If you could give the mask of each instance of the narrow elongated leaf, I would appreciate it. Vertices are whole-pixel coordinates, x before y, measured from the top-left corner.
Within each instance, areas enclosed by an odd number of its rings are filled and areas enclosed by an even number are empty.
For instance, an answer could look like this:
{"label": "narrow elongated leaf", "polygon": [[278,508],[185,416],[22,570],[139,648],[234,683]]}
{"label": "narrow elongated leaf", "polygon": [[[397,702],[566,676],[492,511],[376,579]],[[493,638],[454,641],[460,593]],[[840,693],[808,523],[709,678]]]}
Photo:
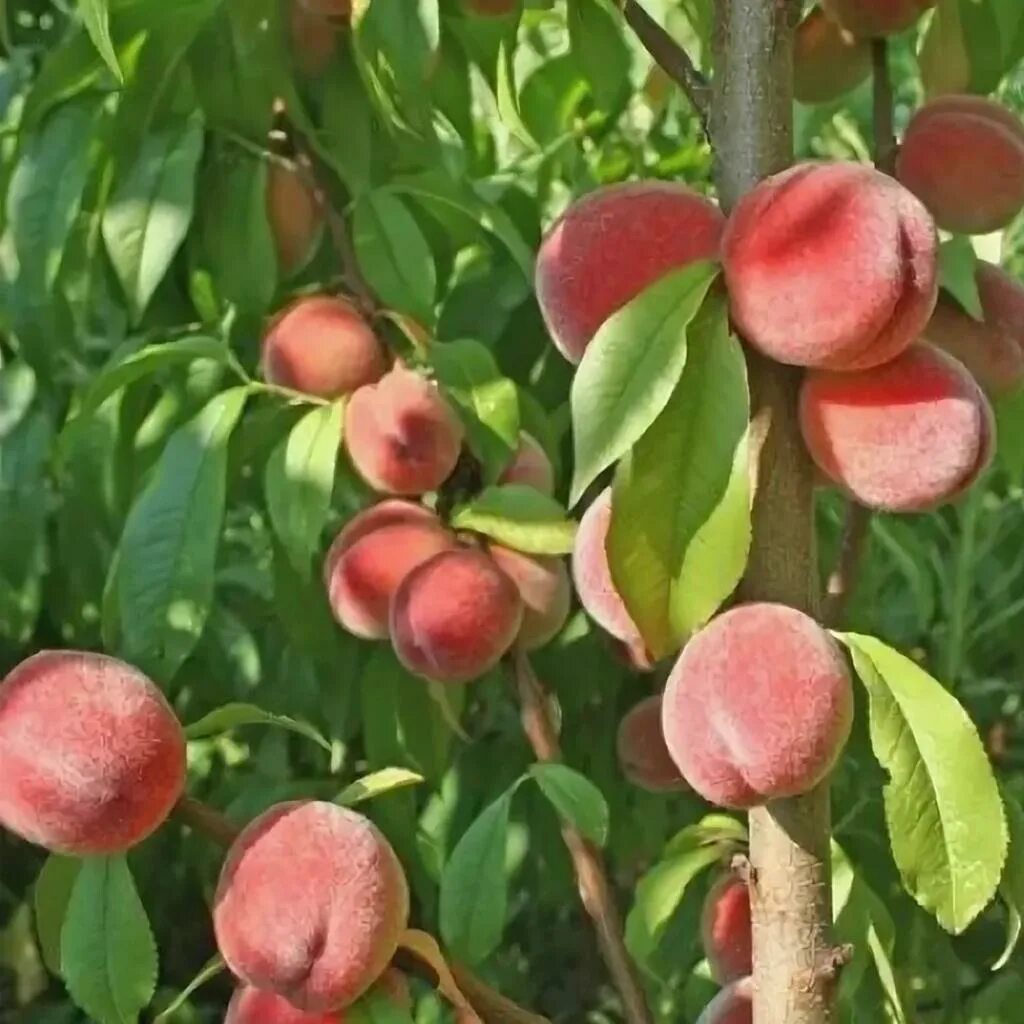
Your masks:
{"label": "narrow elongated leaf", "polygon": [[215,565],[224,512],[228,441],[249,394],[248,388],[238,387],[215,396],[196,417],[172,435],[154,471],[150,483],[136,501],[128,517],[121,540],[117,575],[118,603],[123,648],[127,659],[146,667],[160,679],[171,676],[191,652],[200,637],[212,603]]}
{"label": "narrow elongated leaf", "polygon": [[119,857],[86,859],[75,882],[62,932],[61,961],[68,989],[75,1002],[99,1024],[133,1024],[154,995],[157,975],[157,950],[149,924],[125,858]]}
{"label": "narrow elongated leaf", "polygon": [[998,970],[1008,962],[1019,941],[1024,917],[1024,812],[1017,800],[1004,791],[1003,796],[1008,828],[1009,842],[1007,858],[1000,885],[1000,892],[1008,908],[1010,918],[1006,945],[1002,954],[992,970]]}
{"label": "narrow elongated leaf", "polygon": [[577,524],[567,517],[564,509],[553,499],[525,485],[505,485],[498,487],[489,487],[471,502],[457,509],[452,518],[454,528],[473,531],[495,539],[500,543],[520,551],[533,554],[564,555],[572,551]]}
{"label": "narrow elongated leaf", "polygon": [[196,172],[203,145],[203,125],[200,117],[193,115],[176,127],[149,134],[144,138],[134,163],[122,175],[103,214],[102,229],[105,243],[135,320],[141,317],[186,235],[193,213]]}
{"label": "narrow elongated leaf", "polygon": [[652,653],[661,658],[680,648],[690,634],[707,622],[738,584],[745,568],[751,539],[751,499],[747,460],[749,398],[744,357],[738,341],[730,334],[723,299],[711,296],[690,330],[689,358],[682,377],[660,416],[620,464],[614,484],[612,520],[606,544],[613,581]]}
{"label": "narrow elongated leaf", "polygon": [[850,649],[856,670],[869,694],[871,743],[876,756],[891,778],[884,792],[886,816],[895,860],[907,891],[951,933],[962,933],[994,896],[1002,874],[1007,851],[1007,828],[1002,799],[977,731],[958,701],[916,663],[872,637],[855,634],[836,634]]}
{"label": "narrow elongated leaf", "polygon": [[193,979],[161,1012],[154,1017],[153,1024],[161,1024],[173,1018],[195,992],[204,985],[226,969],[226,963],[218,953],[210,959]]}
{"label": "narrow elongated leaf", "polygon": [[574,0],[568,6],[568,28],[572,55],[583,72],[597,105],[607,112],[615,112],[624,105],[629,95],[630,52],[623,33],[624,22],[601,0]]}
{"label": "narrow elongated leaf", "polygon": [[82,864],[79,859],[53,854],[47,858],[36,880],[33,890],[33,908],[37,935],[44,963],[50,972],[57,976],[61,976],[61,934],[72,892]]}
{"label": "narrow elongated leaf", "polygon": [[363,777],[347,787],[335,798],[335,802],[347,806],[354,806],[365,801],[398,789],[419,785],[425,781],[423,776],[403,768],[386,768]]}
{"label": "narrow elongated leaf", "polygon": [[982,321],[984,317],[976,279],[976,271],[978,260],[969,238],[965,236],[954,236],[940,245],[939,257],[940,285],[953,296],[964,310],[975,320]]}
{"label": "narrow elongated leaf", "polygon": [[79,0],[79,12],[86,29],[97,51],[119,82],[123,82],[124,78],[110,34],[110,23],[109,0]]}
{"label": "narrow elongated leaf", "polygon": [[625,454],[644,435],[664,409],[678,384],[687,360],[687,332],[719,270],[713,263],[701,262],[670,273],[649,287],[606,321],[589,344],[572,383],[571,398],[575,455],[575,470],[569,503],[574,506],[595,477]]}
{"label": "narrow elongated leaf", "polygon": [[330,744],[312,725],[286,716],[270,713],[255,705],[243,703],[231,703],[214,710],[185,729],[186,739],[196,740],[218,735],[243,726],[256,725],[264,725],[282,728],[309,738],[328,751],[332,750]]}
{"label": "narrow elongated leaf", "polygon": [[370,186],[373,137],[372,108],[355,61],[342,59],[333,61],[325,76],[323,102],[324,148],[344,182],[353,195],[358,196]]}
{"label": "narrow elongated leaf", "polygon": [[306,415],[274,450],[267,465],[265,483],[268,508],[272,524],[294,567],[303,576],[309,576],[311,561],[328,516],[342,434],[344,401],[315,409]]}
{"label": "narrow elongated leaf", "polygon": [[609,826],[609,810],[603,794],[590,780],[563,764],[549,762],[532,765],[530,775],[560,816],[589,840],[599,846],[604,846],[607,841]]}

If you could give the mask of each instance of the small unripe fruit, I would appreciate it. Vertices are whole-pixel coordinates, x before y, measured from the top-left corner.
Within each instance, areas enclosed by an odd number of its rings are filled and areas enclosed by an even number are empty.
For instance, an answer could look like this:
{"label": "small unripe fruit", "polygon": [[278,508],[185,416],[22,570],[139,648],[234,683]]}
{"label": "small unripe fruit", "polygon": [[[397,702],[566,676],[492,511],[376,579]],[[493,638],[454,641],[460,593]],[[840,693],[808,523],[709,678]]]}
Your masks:
{"label": "small unripe fruit", "polygon": [[501,475],[498,482],[502,484],[518,484],[530,486],[542,493],[550,496],[554,491],[554,474],[551,462],[542,446],[529,433],[521,432],[519,436],[519,446],[512,460]]}
{"label": "small unripe fruit", "polygon": [[[272,162],[267,169],[266,202],[267,214],[282,276],[288,278],[303,268],[312,256],[320,240],[323,223],[322,211],[315,196],[296,169]],[[294,6],[293,11],[302,10]]]}
{"label": "small unripe fruit", "polygon": [[391,602],[400,584],[413,569],[435,555],[455,547],[455,537],[445,529],[436,515],[424,507],[405,501],[394,499],[381,502],[359,514],[341,531],[331,546],[324,565],[324,579],[331,608],[336,619],[348,632],[365,639],[382,639],[387,637]]}
{"label": "small unripe fruit", "polygon": [[179,721],[156,685],[134,667],[102,654],[71,651],[43,651],[20,663],[0,684],[0,825],[29,841],[54,852],[81,857],[121,853],[148,837],[165,820],[181,794],[185,780],[185,740]]}
{"label": "small unripe fruit", "polygon": [[308,394],[326,398],[341,397],[380,379],[386,370],[384,350],[370,326],[356,309],[344,299],[331,296],[301,298],[281,312],[272,322],[263,341],[262,363],[264,375],[268,382]]}
{"label": "small unripe fruit", "polygon": [[752,973],[752,930],[750,896],[748,887],[742,880],[731,874],[724,874],[709,889],[703,905],[701,923],[702,943],[714,980],[723,985]]}
{"label": "small unripe fruit", "polygon": [[795,98],[802,103],[815,104],[830,102],[864,82],[871,73],[871,51],[869,42],[857,38],[824,13],[820,7],[815,7],[801,22],[795,33],[793,62]]}
{"label": "small unripe fruit", "polygon": [[909,346],[923,332],[937,300],[937,237],[933,221],[919,200],[890,177],[862,164],[840,162],[829,164],[805,163],[765,180],[736,204],[723,238],[723,260],[733,320],[747,341],[771,359],[788,364],[842,370],[862,369],[888,362]]}
{"label": "small unripe fruit", "polygon": [[822,0],[824,8],[832,17],[857,36],[868,38],[892,35],[910,28],[927,9],[935,5],[936,0]]}
{"label": "small unripe fruit", "polygon": [[455,468],[460,454],[464,433],[461,421],[435,385],[412,371],[397,365],[376,384],[361,388],[348,402],[345,424],[345,444],[354,467],[367,484],[380,493],[417,496],[440,487]]}
{"label": "small unripe fruit", "polygon": [[747,977],[733,982],[721,990],[705,1009],[698,1020],[697,1024],[753,1024],[753,985],[751,977]]}
{"label": "small unripe fruit", "polygon": [[853,694],[848,668],[834,639],[811,618],[796,610],[780,605],[764,603],[741,605],[716,618],[689,641],[670,674],[663,702],[663,729],[668,750],[687,781],[706,800],[726,807],[744,809],[811,790],[830,773],[849,736],[853,714]]}
{"label": "small unripe fruit", "polygon": [[517,641],[527,650],[535,650],[547,644],[560,632],[568,617],[571,601],[571,587],[567,570],[563,560],[551,557],[533,556],[492,544],[488,550],[498,566],[516,584],[523,602],[524,613]]}
{"label": "small unripe fruit", "polygon": [[980,261],[976,271],[976,280],[986,323],[1010,337],[1018,347],[1024,351],[1024,287],[1003,269],[993,264]]}
{"label": "small unripe fruit", "polygon": [[652,792],[684,791],[690,788],[672,759],[665,742],[662,727],[662,695],[655,695],[645,699],[633,707],[622,719],[617,734],[617,756],[622,773],[632,784]]}
{"label": "small unripe fruit", "polygon": [[312,801],[284,803],[273,807],[247,827],[232,846],[221,873],[214,902],[214,924],[219,950],[232,972],[249,986],[276,993],[301,1010],[322,1013],[350,1006],[381,976],[394,954],[408,918],[408,889],[402,868],[386,839],[368,819],[334,803]]}
{"label": "small unripe fruit", "polygon": [[541,310],[554,343],[570,362],[579,363],[591,339],[603,322],[646,288],[670,272],[697,261],[717,258],[724,218],[713,203],[680,184],[647,181],[605,186],[575,202],[551,228],[540,247],[536,268],[536,291]]}
{"label": "small unripe fruit", "polygon": [[398,658],[409,671],[433,681],[452,684],[468,683],[495,667],[515,640],[522,622],[523,604],[516,585],[485,552],[472,549],[460,549],[439,554],[412,571],[401,584],[392,603],[390,629],[393,644]]}
{"label": "small unripe fruit", "polygon": [[900,181],[924,202],[939,226],[954,233],[985,234],[1005,228],[1024,207],[1024,126],[1014,114],[995,102],[980,96],[943,96],[921,107],[909,124],[898,156],[897,175]]}
{"label": "small unripe fruit", "polygon": [[835,484],[868,508],[897,512],[927,511],[959,496],[985,468],[992,454],[994,427],[991,409],[978,385],[961,362],[929,345],[918,344],[887,365],[856,373],[811,372],[805,378],[800,393],[800,422],[804,441],[817,467]]}

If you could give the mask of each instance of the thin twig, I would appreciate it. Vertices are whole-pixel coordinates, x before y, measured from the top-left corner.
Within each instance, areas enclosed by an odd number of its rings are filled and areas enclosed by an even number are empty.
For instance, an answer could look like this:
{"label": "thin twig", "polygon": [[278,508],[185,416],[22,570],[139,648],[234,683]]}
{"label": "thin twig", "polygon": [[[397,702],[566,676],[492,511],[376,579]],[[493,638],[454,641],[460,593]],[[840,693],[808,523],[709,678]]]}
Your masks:
{"label": "thin twig", "polygon": [[[652,1024],[653,1019],[634,963],[624,943],[622,923],[600,850],[575,828],[564,824],[562,834],[572,861],[581,900],[586,911],[593,921],[600,951],[616,988],[621,996],[626,1020],[631,1024]],[[519,697],[523,730],[538,762],[562,761],[560,745],[547,700],[525,651],[517,648],[512,657],[513,677]]]}
{"label": "thin twig", "polygon": [[232,845],[240,833],[241,829],[219,812],[198,800],[188,796],[183,796],[174,809],[173,816],[194,832],[202,835],[226,849]]}
{"label": "thin twig", "polygon": [[889,62],[888,41],[884,38],[872,39],[873,89],[873,130],[875,167],[887,174],[894,175],[897,149],[894,125],[894,97]]}
{"label": "thin twig", "polygon": [[622,0],[621,7],[624,18],[655,62],[683,90],[697,113],[706,136],[710,137],[709,125],[710,113],[710,88],[707,81],[686,52],[658,22],[635,0]]}

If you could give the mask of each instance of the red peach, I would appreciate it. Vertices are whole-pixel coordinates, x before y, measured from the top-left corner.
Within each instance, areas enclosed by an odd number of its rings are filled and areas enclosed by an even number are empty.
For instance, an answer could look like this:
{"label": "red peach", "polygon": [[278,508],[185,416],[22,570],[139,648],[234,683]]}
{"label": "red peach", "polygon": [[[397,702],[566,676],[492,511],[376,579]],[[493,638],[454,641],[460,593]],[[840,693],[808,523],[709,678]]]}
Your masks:
{"label": "red peach", "polygon": [[690,788],[672,759],[665,742],[662,727],[662,696],[658,694],[647,698],[637,704],[622,718],[617,733],[617,755],[621,771],[629,782],[650,792],[664,792],[686,790]]}
{"label": "red peach", "polygon": [[733,982],[721,990],[702,1012],[697,1024],[753,1024],[753,985],[751,977],[747,977]]}
{"label": "red peach", "polygon": [[752,932],[750,895],[748,886],[733,874],[723,874],[710,888],[703,904],[701,924],[702,941],[713,979],[722,985],[752,974]]}
{"label": "red peach", "polygon": [[895,34],[911,27],[927,9],[935,5],[936,0],[822,0],[825,10],[851,32],[860,37],[869,38]]}
{"label": "red peach", "polygon": [[554,474],[551,462],[542,446],[529,434],[524,431],[519,434],[519,446],[512,460],[501,475],[498,482],[502,484],[520,484],[530,486],[544,494],[551,495],[554,491]]}
{"label": "red peach", "polygon": [[798,101],[808,104],[818,104],[832,101],[861,84],[871,74],[871,51],[869,43],[854,36],[826,15],[819,6],[810,11],[797,28],[794,39],[793,69],[794,73],[794,96]]}
{"label": "red peach", "polygon": [[488,550],[499,568],[516,584],[523,602],[523,617],[517,640],[527,650],[535,650],[549,643],[561,630],[569,615],[571,600],[571,587],[568,574],[563,560],[551,557],[531,556],[497,545],[491,545]]}

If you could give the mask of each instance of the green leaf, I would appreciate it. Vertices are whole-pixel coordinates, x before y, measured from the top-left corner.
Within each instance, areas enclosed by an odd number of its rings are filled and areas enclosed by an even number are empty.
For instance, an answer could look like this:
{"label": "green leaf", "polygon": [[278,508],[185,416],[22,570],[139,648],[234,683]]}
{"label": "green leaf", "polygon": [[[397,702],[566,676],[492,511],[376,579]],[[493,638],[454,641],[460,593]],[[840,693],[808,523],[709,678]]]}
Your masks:
{"label": "green leaf", "polygon": [[589,85],[596,104],[605,111],[614,113],[621,109],[629,98],[630,88],[630,51],[623,34],[621,15],[617,16],[603,0],[573,0],[568,6],[568,27],[571,51]]}
{"label": "green leaf", "polygon": [[35,373],[29,365],[21,360],[3,365],[0,369],[0,439],[4,438],[23,421],[37,394],[37,381]]}
{"label": "green leaf", "polygon": [[876,756],[891,778],[884,791],[886,817],[895,861],[907,891],[949,931],[960,935],[993,898],[1001,877],[1007,850],[1007,825],[999,790],[975,727],[957,700],[917,664],[872,637],[855,634],[836,634],[850,649],[856,670],[869,694],[871,743]]}
{"label": "green leaf", "polygon": [[302,576],[309,577],[311,562],[328,517],[343,426],[344,402],[340,400],[330,405],[316,408],[297,423],[288,436],[276,447],[267,464],[265,482],[268,509],[273,527],[295,568]]}
{"label": "green leaf", "polygon": [[371,180],[373,133],[372,109],[354,59],[333,60],[325,76],[323,100],[323,146],[333,165],[352,194],[357,197],[369,188]]}
{"label": "green leaf", "polygon": [[993,400],[996,422],[997,455],[999,463],[1008,475],[1011,481],[1019,486],[1024,479],[1024,386],[1018,386],[1009,393],[997,396]]}
{"label": "green leaf", "polygon": [[1006,945],[1002,954],[992,970],[998,970],[1007,964],[1019,941],[1024,913],[1024,811],[1017,800],[1004,790],[1003,797],[1008,828],[1009,842],[1006,862],[1000,885],[1000,892],[1009,910],[1010,920]]}
{"label": "green leaf", "polygon": [[382,985],[377,985],[355,1003],[344,1010],[344,1017],[346,1024],[413,1024],[413,1019],[408,1008],[397,1003],[393,995],[384,989]]}
{"label": "green leaf", "polygon": [[433,323],[437,281],[435,263],[429,246],[413,216],[399,198],[383,190],[375,190],[362,195],[355,204],[352,225],[354,246],[359,265],[369,284],[386,306],[413,316],[426,324]]}
{"label": "green leaf", "polygon": [[520,430],[518,392],[514,383],[502,374],[490,350],[471,339],[434,344],[430,350],[430,360],[438,379],[459,410],[467,431],[469,447],[483,465],[485,482],[494,482],[517,449]]}
{"label": "green leaf", "polygon": [[751,539],[751,499],[748,464],[749,399],[745,359],[739,342],[730,334],[724,300],[712,296],[690,328],[689,358],[681,380],[658,418],[619,466],[614,483],[611,525],[606,543],[612,578],[651,652],[659,659],[675,651],[712,616],[734,590],[745,570]]}
{"label": "green leaf", "polygon": [[579,773],[560,763],[548,762],[535,764],[531,767],[529,773],[558,814],[586,838],[602,848],[607,842],[609,827],[609,809],[603,794],[591,781]]}
{"label": "green leaf", "polygon": [[158,1014],[154,1017],[153,1024],[163,1024],[172,1019],[177,1012],[185,1005],[190,997],[200,988],[226,969],[226,963],[219,954],[211,957],[189,984]]}
{"label": "green leaf", "polygon": [[499,44],[497,57],[495,95],[499,115],[503,123],[522,145],[529,150],[538,150],[539,146],[521,116],[515,68],[516,36],[519,22],[520,12],[516,12],[515,21]]}
{"label": "green leaf", "polygon": [[79,0],[78,10],[88,34],[104,62],[113,73],[118,82],[123,83],[124,78],[110,34],[110,23],[109,0]]}
{"label": "green leaf", "polygon": [[73,889],[83,861],[51,853],[45,862],[36,880],[33,890],[33,909],[40,950],[44,962],[48,970],[58,977],[62,975],[61,958],[61,934]]}
{"label": "green leaf", "polygon": [[156,678],[170,678],[195,647],[203,630],[213,600],[215,564],[224,514],[228,440],[240,416],[250,391],[240,386],[217,395],[194,418],[171,435],[148,484],[129,512],[121,540],[117,575],[118,601],[122,641],[125,659],[146,667]]}
{"label": "green leaf", "polygon": [[983,321],[984,316],[976,279],[976,272],[978,260],[969,236],[956,235],[942,243],[939,250],[939,269],[940,285],[953,296],[963,309],[975,320]]}
{"label": "green leaf", "polygon": [[504,545],[529,554],[564,555],[572,551],[577,525],[555,500],[526,485],[505,485],[498,487],[488,487],[474,500],[456,509],[452,517],[451,525],[458,530],[469,530],[489,537]]}
{"label": "green leaf", "polygon": [[157,972],[157,950],[149,924],[125,858],[119,857],[86,859],[77,877],[71,897],[61,939],[61,961],[68,990],[76,1004],[100,1024],[135,1024],[141,1011],[151,1000],[155,991]]}
{"label": "green leaf", "polygon": [[1003,74],[1003,45],[1000,36],[1000,27],[990,3],[979,3],[975,0],[959,0],[959,12],[964,42],[970,65],[970,84],[966,91],[983,95],[993,92],[998,86]]}
{"label": "green leaf", "polygon": [[575,459],[575,470],[570,497],[570,506],[575,505],[589,485],[604,470],[628,452],[654,422],[670,400],[687,362],[687,332],[719,270],[715,264],[701,262],[667,274],[611,316],[600,328],[588,346],[573,381],[571,395]]}
{"label": "green leaf", "polygon": [[175,127],[146,135],[134,162],[121,177],[103,214],[102,227],[104,240],[135,320],[140,319],[185,237],[192,219],[196,172],[203,145],[203,125],[200,117],[193,115]]}
{"label": "green leaf", "polygon": [[335,802],[347,806],[352,806],[396,790],[422,784],[425,780],[421,774],[402,768],[386,768],[363,777],[347,787],[335,798]]}
{"label": "green leaf", "polygon": [[186,728],[185,735],[188,740],[197,740],[219,735],[240,727],[255,725],[273,726],[293,732],[312,740],[330,753],[331,744],[310,724],[286,716],[270,713],[255,705],[244,703],[230,703],[214,710]]}
{"label": "green leaf", "polygon": [[506,921],[508,897],[508,879],[506,875],[506,852],[511,801],[519,781],[483,811],[461,838],[444,868],[440,892],[440,927],[444,942],[454,955],[472,965],[484,961],[499,945]]}

